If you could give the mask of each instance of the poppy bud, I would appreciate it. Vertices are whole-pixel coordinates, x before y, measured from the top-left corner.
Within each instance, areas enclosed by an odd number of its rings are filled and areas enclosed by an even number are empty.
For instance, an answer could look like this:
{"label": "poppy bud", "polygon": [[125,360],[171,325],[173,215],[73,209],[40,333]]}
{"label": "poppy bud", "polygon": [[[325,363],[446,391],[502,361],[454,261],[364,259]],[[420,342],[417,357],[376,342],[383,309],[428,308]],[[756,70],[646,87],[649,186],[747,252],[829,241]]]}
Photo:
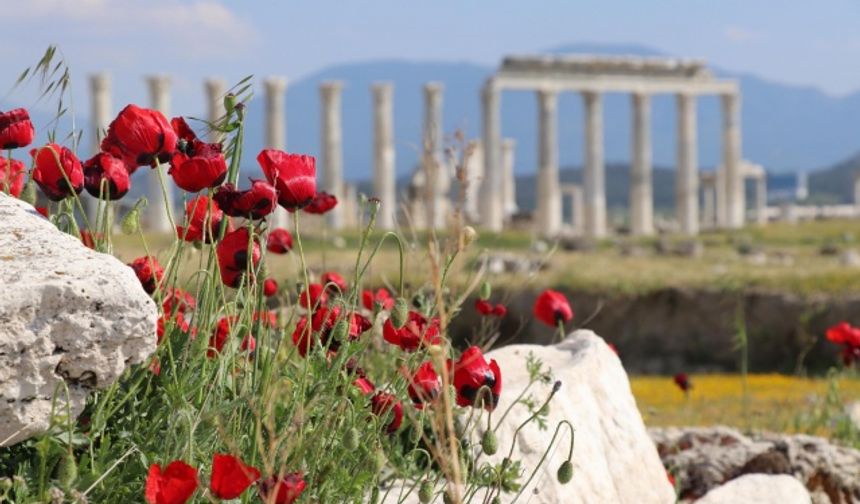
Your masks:
{"label": "poppy bud", "polygon": [[37,198],[34,181],[31,178],[25,185],[19,197],[19,199],[28,203],[34,206]]}
{"label": "poppy bud", "polygon": [[433,485],[428,481],[426,480],[420,485],[418,494],[419,502],[423,504],[427,504],[431,502],[433,498]]}
{"label": "poppy bud", "polygon": [[63,456],[60,459],[57,469],[57,478],[62,486],[65,488],[70,488],[78,476],[78,468],[75,460],[72,454],[68,452],[64,452]]}
{"label": "poppy bud", "polygon": [[501,500],[499,496],[495,496],[491,501],[491,504],[501,504]]}
{"label": "poppy bud", "polygon": [[484,281],[481,286],[480,293],[480,299],[484,299],[485,300],[490,298],[492,290],[491,287],[490,283],[486,281]]}
{"label": "poppy bud", "polygon": [[377,473],[381,472],[384,467],[386,463],[386,458],[383,450],[378,448],[374,451],[373,458],[372,464],[373,463],[374,472]]}
{"label": "poppy bud", "polygon": [[358,448],[360,444],[360,435],[357,429],[351,427],[346,433],[344,439],[344,446],[349,450],[354,450]]}
{"label": "poppy bud", "polygon": [[391,319],[392,323],[396,329],[400,329],[403,327],[407,320],[409,308],[405,299],[398,297],[391,312]]}
{"label": "poppy bud", "polygon": [[380,490],[378,486],[374,486],[372,489],[370,499],[370,503],[373,504],[377,504],[379,500],[379,498]]}
{"label": "poppy bud", "polygon": [[566,460],[559,468],[557,474],[557,480],[562,484],[567,484],[572,479],[573,473],[573,466],[570,460]]}
{"label": "poppy bud", "polygon": [[469,226],[465,226],[462,230],[461,234],[463,245],[464,247],[468,247],[477,237],[477,232],[473,227]]}
{"label": "poppy bud", "polygon": [[346,319],[342,319],[337,321],[332,331],[332,336],[335,341],[340,342],[346,340],[349,334],[349,323]]}
{"label": "poppy bud", "polygon": [[136,206],[130,210],[123,218],[121,222],[121,229],[124,234],[129,235],[136,233],[139,228],[139,223],[140,215],[139,211]]}
{"label": "poppy bud", "polygon": [[223,102],[225,110],[229,115],[235,109],[236,103],[236,97],[234,93],[229,93],[225,95]]}
{"label": "poppy bud", "polygon": [[481,444],[483,452],[488,455],[493,455],[497,452],[498,448],[496,436],[492,430],[486,430],[482,437]]}

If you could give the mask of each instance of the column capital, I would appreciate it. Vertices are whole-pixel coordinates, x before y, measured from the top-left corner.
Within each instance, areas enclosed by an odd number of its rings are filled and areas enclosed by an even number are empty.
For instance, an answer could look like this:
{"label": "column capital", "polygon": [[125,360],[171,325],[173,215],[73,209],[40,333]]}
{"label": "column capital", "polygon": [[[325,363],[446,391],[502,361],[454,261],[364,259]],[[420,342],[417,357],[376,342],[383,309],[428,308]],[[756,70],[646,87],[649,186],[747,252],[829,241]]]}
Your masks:
{"label": "column capital", "polygon": [[266,91],[270,93],[283,93],[286,89],[288,81],[287,77],[279,76],[268,76],[263,81]]}
{"label": "column capital", "polygon": [[371,88],[373,92],[381,95],[388,94],[392,94],[394,86],[393,82],[389,81],[378,81],[372,83]]}
{"label": "column capital", "polygon": [[319,84],[319,89],[321,96],[325,99],[329,99],[340,94],[340,93],[343,88],[343,81],[332,80],[334,81],[325,81]]}
{"label": "column capital", "polygon": [[429,94],[436,94],[441,93],[444,89],[444,83],[436,81],[432,81],[424,84],[424,91]]}
{"label": "column capital", "polygon": [[552,89],[541,88],[536,90],[536,93],[541,103],[546,104],[550,104],[555,105],[557,102],[558,93],[556,90]]}
{"label": "column capital", "polygon": [[226,87],[226,80],[219,78],[206,78],[204,81],[204,85],[208,92],[213,93],[223,92]]}
{"label": "column capital", "polygon": [[160,92],[167,90],[170,86],[172,82],[171,76],[167,75],[150,75],[146,76],[146,80],[149,86],[153,91]]}
{"label": "column capital", "polygon": [[603,93],[599,91],[590,90],[586,91],[582,91],[581,94],[587,103],[592,103],[600,100]]}
{"label": "column capital", "polygon": [[111,75],[107,72],[98,72],[96,73],[90,74],[89,79],[92,92],[98,93],[100,92],[104,92],[110,89],[111,81]]}

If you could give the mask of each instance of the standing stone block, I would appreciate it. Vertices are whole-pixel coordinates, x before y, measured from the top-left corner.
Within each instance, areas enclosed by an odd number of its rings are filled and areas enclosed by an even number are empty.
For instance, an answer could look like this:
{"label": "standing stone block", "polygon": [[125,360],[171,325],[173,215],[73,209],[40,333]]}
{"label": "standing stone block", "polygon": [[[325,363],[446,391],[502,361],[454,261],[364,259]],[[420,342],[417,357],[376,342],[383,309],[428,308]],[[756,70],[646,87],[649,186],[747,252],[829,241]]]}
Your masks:
{"label": "standing stone block", "polygon": [[65,411],[65,393],[63,381],[68,388],[71,412],[75,416],[82,411],[90,391],[106,388],[120,377],[129,365],[142,363],[155,351],[157,310],[154,302],[145,292],[131,269],[112,256],[95,252],[83,246],[79,240],[60,231],[27,204],[0,193],[0,302],[0,446],[16,443],[49,428],[52,399],[56,396],[59,411]]}

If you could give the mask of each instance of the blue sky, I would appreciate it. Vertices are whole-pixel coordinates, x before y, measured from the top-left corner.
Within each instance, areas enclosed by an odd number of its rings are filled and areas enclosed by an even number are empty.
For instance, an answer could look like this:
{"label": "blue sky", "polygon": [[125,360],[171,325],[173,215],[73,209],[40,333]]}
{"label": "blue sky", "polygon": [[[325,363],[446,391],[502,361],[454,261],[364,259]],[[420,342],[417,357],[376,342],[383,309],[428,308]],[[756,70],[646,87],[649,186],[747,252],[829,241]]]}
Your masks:
{"label": "blue sky", "polygon": [[202,78],[211,75],[234,81],[248,74],[283,74],[294,80],[332,64],[383,58],[422,60],[456,60],[492,64],[508,53],[526,53],[572,42],[631,43],[646,45],[680,56],[701,57],[722,68],[753,73],[776,81],[817,87],[837,96],[860,89],[860,2],[853,0],[804,1],[800,0],[575,0],[435,0],[431,2],[400,0],[317,0],[301,2],[286,0],[0,0],[0,58],[4,69],[0,74],[0,97],[21,69],[35,61],[49,43],[59,44],[77,77],[77,96],[85,91],[84,75],[95,70],[111,70],[116,83],[115,103],[147,100],[142,76],[151,73],[171,73],[175,83],[175,113],[196,113],[203,109]]}

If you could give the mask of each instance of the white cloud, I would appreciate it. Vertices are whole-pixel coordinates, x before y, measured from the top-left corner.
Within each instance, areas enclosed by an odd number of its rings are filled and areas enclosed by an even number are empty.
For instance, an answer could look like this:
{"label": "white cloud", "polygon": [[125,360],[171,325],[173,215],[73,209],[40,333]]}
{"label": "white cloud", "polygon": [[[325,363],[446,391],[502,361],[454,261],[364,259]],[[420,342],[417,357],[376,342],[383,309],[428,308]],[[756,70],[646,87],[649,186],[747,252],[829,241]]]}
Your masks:
{"label": "white cloud", "polygon": [[738,44],[743,44],[761,38],[762,34],[759,32],[744,27],[733,25],[729,25],[724,30],[724,37],[731,42]]}
{"label": "white cloud", "polygon": [[11,2],[3,8],[4,22],[33,25],[35,32],[60,29],[60,34],[103,44],[108,52],[127,47],[134,47],[134,51],[161,52],[164,56],[191,59],[203,58],[210,59],[241,54],[259,42],[259,35],[252,25],[217,0],[29,0]]}

